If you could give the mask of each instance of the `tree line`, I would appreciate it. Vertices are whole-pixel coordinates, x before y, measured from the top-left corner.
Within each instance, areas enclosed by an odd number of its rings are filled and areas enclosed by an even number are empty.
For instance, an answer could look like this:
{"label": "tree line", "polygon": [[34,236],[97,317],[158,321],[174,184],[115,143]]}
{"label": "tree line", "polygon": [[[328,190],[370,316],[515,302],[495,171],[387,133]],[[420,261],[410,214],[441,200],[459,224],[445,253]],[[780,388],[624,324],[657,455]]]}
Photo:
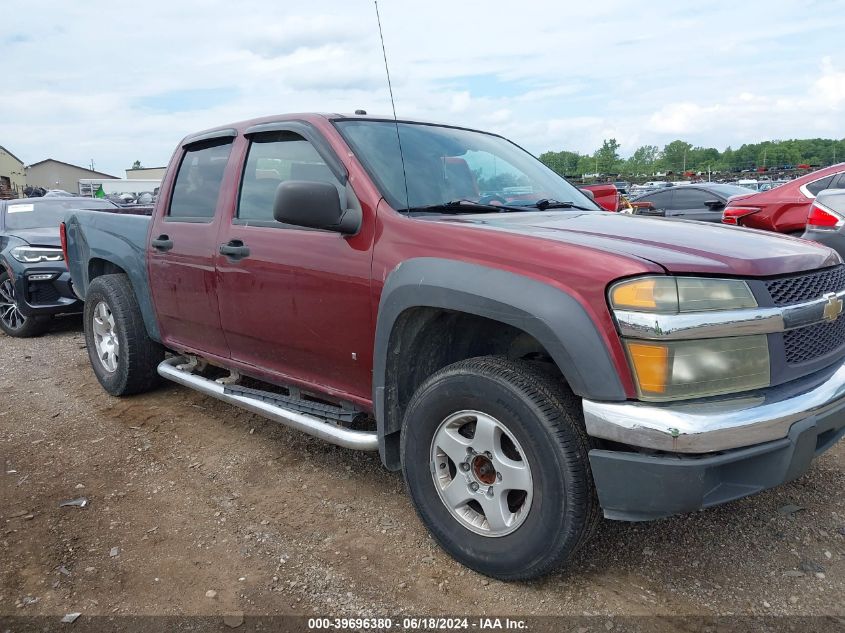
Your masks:
{"label": "tree line", "polygon": [[736,149],[729,147],[722,151],[715,148],[695,146],[682,140],[675,140],[665,145],[662,149],[655,145],[644,145],[638,148],[627,158],[621,158],[619,152],[621,147],[614,137],[603,141],[602,146],[589,155],[566,150],[545,152],[538,157],[546,165],[561,175],[578,178],[591,174],[618,175],[626,177],[649,176],[659,173],[708,172],[738,172],[762,168],[783,170],[796,168],[800,165],[823,166],[845,161],[845,139],[803,139],[775,140],[743,145]]}

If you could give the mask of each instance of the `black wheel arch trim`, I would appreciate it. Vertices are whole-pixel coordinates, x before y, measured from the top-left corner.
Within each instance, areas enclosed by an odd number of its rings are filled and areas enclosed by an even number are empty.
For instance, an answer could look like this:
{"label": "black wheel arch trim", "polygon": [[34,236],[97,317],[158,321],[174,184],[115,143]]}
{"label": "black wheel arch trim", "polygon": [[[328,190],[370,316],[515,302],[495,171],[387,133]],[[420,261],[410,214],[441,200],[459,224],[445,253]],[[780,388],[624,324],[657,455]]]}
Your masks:
{"label": "black wheel arch trim", "polygon": [[533,336],[550,353],[575,395],[598,400],[621,401],[627,398],[611,355],[594,322],[583,307],[575,298],[559,289],[531,278],[506,271],[471,263],[440,258],[415,258],[403,262],[390,273],[383,288],[379,305],[375,337],[373,376],[373,403],[377,425],[381,458],[389,468],[398,468],[398,456],[393,447],[386,447],[386,437],[400,431],[401,419],[387,411],[387,373],[390,339],[396,323],[406,310],[421,307],[442,308],[481,316],[513,326]]}

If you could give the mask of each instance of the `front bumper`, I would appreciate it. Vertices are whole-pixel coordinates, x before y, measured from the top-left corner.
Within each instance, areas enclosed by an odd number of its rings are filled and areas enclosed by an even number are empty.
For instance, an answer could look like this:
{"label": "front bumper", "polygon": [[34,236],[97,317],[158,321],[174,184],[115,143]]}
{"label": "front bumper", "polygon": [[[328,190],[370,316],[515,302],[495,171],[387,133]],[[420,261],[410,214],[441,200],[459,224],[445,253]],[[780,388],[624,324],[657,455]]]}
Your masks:
{"label": "front bumper", "polygon": [[[17,266],[13,269],[16,297],[19,311],[25,316],[37,316],[81,312],[83,304],[73,292],[70,275],[63,263],[43,263]],[[38,279],[38,276],[50,275],[50,279]]]}
{"label": "front bumper", "polygon": [[812,459],[829,448],[845,434],[845,364],[840,364],[819,376],[738,397],[713,399],[696,403],[664,405],[640,403],[600,403],[584,400],[584,408],[587,430],[591,436],[629,445],[618,450],[593,449],[588,453],[600,502],[607,518],[633,521],[654,519],[716,505],[755,493],[794,479],[806,471]]}
{"label": "front bumper", "polygon": [[604,402],[584,400],[583,405],[587,433],[591,436],[650,450],[678,453],[708,453],[749,446],[786,437],[792,425],[798,421],[839,409],[845,404],[845,361],[833,367],[806,378],[775,387],[732,396],[717,397],[684,403]]}

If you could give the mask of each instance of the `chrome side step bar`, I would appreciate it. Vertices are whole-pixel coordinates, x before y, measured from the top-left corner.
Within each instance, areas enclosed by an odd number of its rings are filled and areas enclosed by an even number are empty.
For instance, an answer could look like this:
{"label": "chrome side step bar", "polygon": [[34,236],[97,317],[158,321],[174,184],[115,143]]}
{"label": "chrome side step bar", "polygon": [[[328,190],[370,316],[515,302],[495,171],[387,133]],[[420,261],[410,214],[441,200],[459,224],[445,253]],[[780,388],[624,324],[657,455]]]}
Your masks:
{"label": "chrome side step bar", "polygon": [[183,365],[187,360],[183,357],[173,357],[165,360],[158,365],[157,371],[162,377],[223,401],[334,444],[350,449],[366,451],[378,451],[378,441],[376,432],[356,431],[333,425],[319,418],[288,409],[253,398],[226,392],[226,387],[213,381],[177,368],[177,365]]}

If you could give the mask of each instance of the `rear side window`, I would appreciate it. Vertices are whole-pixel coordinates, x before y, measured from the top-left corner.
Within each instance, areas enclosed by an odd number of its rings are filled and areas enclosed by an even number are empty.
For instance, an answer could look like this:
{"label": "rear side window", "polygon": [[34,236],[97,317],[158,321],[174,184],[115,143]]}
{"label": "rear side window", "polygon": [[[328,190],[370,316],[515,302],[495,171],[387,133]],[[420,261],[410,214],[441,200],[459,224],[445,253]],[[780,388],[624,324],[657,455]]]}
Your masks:
{"label": "rear side window", "polygon": [[845,172],[843,172],[838,175],[838,179],[835,184],[831,185],[830,189],[831,188],[840,189],[845,189]]}
{"label": "rear side window", "polygon": [[290,180],[324,182],[334,185],[338,190],[342,205],[345,197],[345,190],[326,163],[311,143],[299,135],[291,132],[275,132],[254,137],[251,142],[243,174],[237,217],[242,220],[274,222],[273,207],[276,191],[281,183]]}
{"label": "rear side window", "polygon": [[211,221],[215,213],[219,193],[232,145],[231,140],[227,139],[223,142],[218,141],[189,148],[185,154],[176,177],[168,215],[175,219],[194,219]]}
{"label": "rear side window", "polygon": [[829,187],[835,175],[831,175],[806,185],[807,190],[815,196],[821,191]]}

